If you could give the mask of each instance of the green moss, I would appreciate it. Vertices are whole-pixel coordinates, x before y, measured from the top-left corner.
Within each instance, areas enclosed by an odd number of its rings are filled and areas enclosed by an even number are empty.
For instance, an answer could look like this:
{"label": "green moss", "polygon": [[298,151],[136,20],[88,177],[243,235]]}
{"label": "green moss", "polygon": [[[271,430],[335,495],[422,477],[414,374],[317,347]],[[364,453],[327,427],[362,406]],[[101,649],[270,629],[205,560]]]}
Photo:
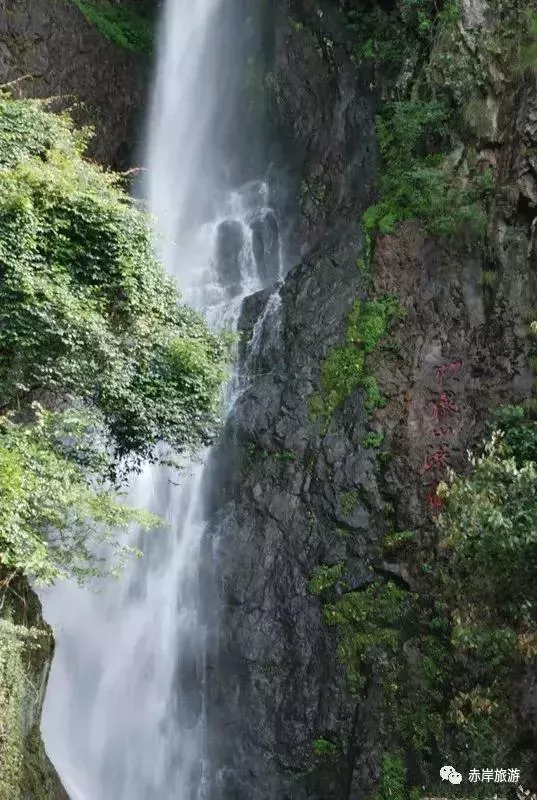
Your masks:
{"label": "green moss", "polygon": [[374,378],[366,374],[365,365],[366,356],[372,353],[387,334],[392,321],[403,315],[403,311],[392,294],[372,300],[355,300],[347,319],[346,334],[346,343],[331,349],[322,367],[321,380],[321,391],[310,400],[310,411],[314,417],[329,418],[351,392],[360,387],[364,389],[366,397],[365,404],[368,411],[383,404],[383,401]]}
{"label": "green moss", "polygon": [[402,756],[397,753],[385,753],[382,758],[381,767],[380,787],[373,800],[407,800],[408,794],[406,783],[406,768]]}
{"label": "green moss", "polygon": [[363,446],[366,448],[371,448],[375,449],[380,447],[384,439],[384,431],[378,431],[376,432],[371,432],[366,435],[363,440]]}
{"label": "green moss", "polygon": [[296,461],[296,455],[291,451],[284,450],[270,454],[272,458],[279,461],[288,462]]}
{"label": "green moss", "polygon": [[386,553],[392,552],[415,542],[416,536],[414,531],[403,530],[405,531],[397,531],[386,534],[383,538],[381,544],[382,550]]}
{"label": "green moss", "polygon": [[325,565],[318,567],[313,574],[308,584],[308,590],[313,594],[318,595],[327,590],[334,587],[341,578],[344,572],[344,563],[338,563],[330,566]]}
{"label": "green moss", "polygon": [[358,504],[359,498],[359,494],[358,490],[354,489],[343,493],[340,499],[340,506],[344,514],[348,516],[352,514]]}
{"label": "green moss", "polygon": [[370,412],[377,408],[381,408],[385,406],[387,401],[384,395],[380,392],[376,378],[373,376],[368,376],[363,380],[362,387],[365,393],[365,407],[366,411]]}
{"label": "green moss", "polygon": [[321,380],[322,395],[318,408],[320,413],[324,416],[329,416],[344,400],[348,395],[362,383],[364,376],[365,352],[353,346],[346,345],[339,347],[335,347],[330,351],[326,360],[323,365]]}
{"label": "green moss", "polygon": [[153,49],[154,28],[152,19],[140,12],[134,4],[117,6],[107,0],[68,0],[76,6],[91,24],[95,25],[101,34],[114,43],[128,50],[150,54]]}
{"label": "green moss", "polygon": [[339,746],[330,740],[323,737],[318,737],[313,743],[313,747],[312,747],[314,755],[323,759],[331,759],[339,755]]}

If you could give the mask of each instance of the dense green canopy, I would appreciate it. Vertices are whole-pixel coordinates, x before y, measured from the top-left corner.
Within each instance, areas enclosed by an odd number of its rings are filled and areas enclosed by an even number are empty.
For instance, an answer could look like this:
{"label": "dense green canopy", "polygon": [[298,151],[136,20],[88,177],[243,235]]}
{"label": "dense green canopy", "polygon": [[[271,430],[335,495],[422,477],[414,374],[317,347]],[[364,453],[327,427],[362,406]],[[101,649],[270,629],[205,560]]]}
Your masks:
{"label": "dense green canopy", "polygon": [[208,441],[216,419],[218,390],[223,378],[224,345],[221,339],[209,331],[201,316],[180,305],[177,290],[154,258],[147,219],[120,188],[117,177],[80,158],[84,138],[72,132],[69,120],[45,113],[36,103],[0,100],[0,402],[5,410],[45,391],[57,397],[77,396],[100,410],[119,455],[151,456],[157,443],[163,441],[178,449]]}
{"label": "dense green canopy", "polygon": [[[132,467],[146,459],[156,459],[165,444],[176,452],[209,442],[218,419],[220,386],[224,378],[226,348],[223,339],[210,331],[201,316],[181,304],[178,291],[155,258],[148,218],[123,191],[119,178],[82,158],[87,134],[74,131],[69,118],[51,114],[37,101],[16,101],[0,96],[0,411],[5,415],[17,411],[16,421],[36,419],[30,407],[34,399],[55,412],[72,407],[90,420],[95,452],[106,447],[111,457],[99,459],[100,479],[118,480],[119,468]],[[34,432],[23,447],[24,434],[5,424],[0,429],[0,496],[17,490],[19,497],[12,507],[23,506],[31,494],[42,499],[52,491],[54,471],[61,469],[67,480],[81,483],[69,502],[84,501],[73,514],[80,521],[91,507],[86,490],[99,493],[109,488],[95,485],[96,453],[84,461],[80,447],[61,452],[61,438],[53,441]],[[54,520],[28,516],[23,523],[41,530],[55,524]],[[23,559],[0,549],[0,561],[20,569]],[[111,524],[115,514],[106,504],[94,518]],[[25,481],[11,481],[15,474],[27,475]],[[10,520],[2,518],[4,533],[10,528]]]}

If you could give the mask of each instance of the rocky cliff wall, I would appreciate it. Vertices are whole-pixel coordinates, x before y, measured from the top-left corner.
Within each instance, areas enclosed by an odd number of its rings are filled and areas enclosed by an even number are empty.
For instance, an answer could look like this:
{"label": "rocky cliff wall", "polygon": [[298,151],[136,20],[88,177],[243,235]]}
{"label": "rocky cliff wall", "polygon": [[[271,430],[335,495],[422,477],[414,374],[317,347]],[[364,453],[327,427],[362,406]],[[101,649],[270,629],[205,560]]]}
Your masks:
{"label": "rocky cliff wall", "polygon": [[78,125],[91,125],[96,131],[89,151],[95,158],[108,166],[123,169],[130,165],[141,133],[149,68],[149,57],[123,48],[103,36],[97,27],[88,21],[74,3],[68,0],[0,0],[0,84],[7,84],[15,96],[53,98],[53,110],[69,109]]}
{"label": "rocky cliff wall", "polygon": [[2,570],[1,575],[0,616],[0,706],[2,721],[2,735],[0,787],[0,799],[7,800],[68,800],[67,796],[53,767],[48,760],[41,740],[40,727],[41,710],[54,649],[54,643],[51,629],[43,620],[39,600],[24,580]]}
{"label": "rocky cliff wall", "polygon": [[[364,556],[375,535],[382,502],[375,483],[373,458],[359,447],[367,428],[362,396],[354,394],[324,436],[310,416],[309,402],[319,383],[322,361],[344,335],[346,317],[356,296],[364,290],[356,264],[364,243],[358,220],[372,199],[376,162],[374,118],[378,106],[370,65],[358,70],[347,58],[343,47],[334,45],[328,53],[320,44],[328,34],[318,26],[315,12],[295,20],[281,9],[276,28],[274,77],[283,136],[290,145],[287,155],[299,168],[303,207],[295,235],[306,256],[289,274],[281,291],[281,311],[268,319],[267,337],[271,344],[251,362],[247,388],[238,403],[221,451],[219,511],[213,534],[218,537],[218,569],[224,593],[221,648],[208,680],[212,716],[208,727],[220,737],[214,744],[217,763],[225,765],[217,780],[217,798],[341,798],[350,796],[351,785],[370,784],[374,768],[376,691],[373,687],[367,704],[358,707],[346,690],[343,672],[335,656],[335,636],[322,623],[320,606],[306,586],[317,564],[338,560],[347,553],[353,560],[356,584],[368,578]],[[312,763],[312,743],[320,733],[339,731],[346,757],[339,774],[323,775]],[[247,341],[268,299],[268,295],[247,301],[241,324]],[[342,498],[359,487],[367,495],[369,504],[343,509]],[[236,469],[223,488],[221,482],[227,459],[235,447]],[[353,775],[354,752],[358,747],[362,755],[361,775]]]}
{"label": "rocky cliff wall", "polygon": [[[453,17],[433,24],[426,47],[419,38],[410,53],[403,53],[394,76],[392,62],[372,57],[390,42],[358,39],[373,10],[369,3],[279,3],[275,21],[274,60],[268,83],[302,205],[295,236],[302,256],[279,290],[281,309],[265,319],[264,347],[245,364],[245,390],[238,402],[214,469],[226,478],[213,502],[212,540],[217,549],[216,568],[223,604],[218,646],[209,664],[209,709],[213,759],[217,769],[215,799],[364,800],[373,796],[408,798],[406,785],[384,790],[382,769],[395,737],[385,712],[388,695],[380,664],[367,670],[359,692],[344,648],[356,646],[327,621],[326,610],[346,596],[356,597],[377,578],[406,592],[420,590],[421,560],[383,556],[380,542],[390,530],[426,536],[440,502],[435,491],[447,468],[466,469],[466,450],[482,435],[494,406],[527,400],[533,391],[528,324],[536,300],[533,235],[535,181],[531,154],[536,145],[533,118],[537,87],[533,72],[500,70],[490,51],[481,50],[482,40],[507,11],[498,3],[465,2]],[[488,207],[486,240],[429,234],[426,219],[397,224],[388,235],[377,235],[374,250],[360,223],[363,212],[378,199],[380,177],[375,118],[385,103],[420,96],[420,87],[433,80],[441,54],[442,86],[465,93],[458,70],[464,57],[480,69],[479,114],[469,115],[452,154],[461,188],[469,184],[476,162],[492,169],[495,201]],[[349,314],[358,300],[396,297],[391,336],[366,356],[369,379],[359,376],[344,397],[339,391],[348,364],[342,362],[333,386],[328,385],[332,354],[363,343],[349,336]],[[411,785],[432,785],[445,755],[431,750],[424,768],[409,742],[404,742]],[[245,342],[265,310],[269,292],[245,303],[242,325]],[[526,723],[516,751],[530,781],[536,769],[531,753],[536,730]],[[319,567],[332,569],[325,591],[311,582]],[[321,395],[329,414],[314,413]],[[395,4],[385,3],[380,10],[390,14]],[[447,205],[440,216],[445,220],[451,212]]]}

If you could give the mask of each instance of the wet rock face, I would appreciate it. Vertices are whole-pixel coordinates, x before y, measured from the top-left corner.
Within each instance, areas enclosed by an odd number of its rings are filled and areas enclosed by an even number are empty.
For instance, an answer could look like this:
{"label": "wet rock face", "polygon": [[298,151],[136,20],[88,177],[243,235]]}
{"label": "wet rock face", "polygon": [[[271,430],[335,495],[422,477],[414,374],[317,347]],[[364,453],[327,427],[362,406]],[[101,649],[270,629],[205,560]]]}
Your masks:
{"label": "wet rock face", "polygon": [[[352,237],[328,252],[316,251],[290,274],[282,290],[279,356],[268,364],[261,358],[238,403],[218,456],[220,504],[210,535],[216,538],[218,572],[225,605],[218,651],[211,656],[209,681],[209,729],[212,734],[213,763],[224,770],[217,775],[215,797],[259,800],[269,798],[302,799],[347,797],[352,776],[350,753],[361,736],[372,737],[376,724],[367,704],[358,710],[346,692],[344,677],[335,657],[335,638],[322,622],[319,602],[307,591],[308,578],[319,563],[334,563],[348,556],[354,557],[361,583],[370,579],[363,557],[374,535],[380,500],[375,488],[372,461],[359,450],[365,427],[361,397],[351,398],[326,436],[320,436],[317,424],[311,420],[308,401],[317,382],[322,358],[341,335],[349,305],[359,287],[354,255],[360,242]],[[338,737],[347,757],[338,776],[313,771],[312,744],[320,730]],[[341,497],[356,486],[362,488],[363,500],[353,508],[341,508]],[[365,765],[356,780],[367,786],[372,766],[367,755],[372,741],[361,741]],[[248,304],[266,308],[266,293]],[[350,548],[338,528],[353,532]],[[229,470],[229,451],[236,452],[235,469]],[[374,691],[367,700],[373,706]]]}
{"label": "wet rock face", "polygon": [[394,504],[399,527],[417,529],[426,523],[433,490],[448,466],[460,472],[467,467],[467,451],[484,432],[493,408],[502,404],[520,402],[530,395],[533,378],[528,365],[528,343],[523,323],[537,296],[537,284],[527,261],[527,243],[524,233],[511,244],[505,271],[498,271],[494,288],[484,286],[485,263],[479,253],[455,256],[450,249],[425,237],[414,223],[405,223],[395,236],[387,236],[378,243],[375,258],[375,290],[380,293],[395,291],[406,313],[404,321],[393,333],[391,341],[397,350],[397,357],[382,359],[377,372],[382,390],[391,399],[386,408],[376,411],[376,419],[382,425],[392,456],[383,476],[382,489],[384,497]]}
{"label": "wet rock face", "polygon": [[[375,294],[394,293],[407,314],[389,336],[392,347],[369,365],[388,401],[372,418],[384,431],[391,459],[381,468],[363,441],[369,423],[360,390],[352,393],[334,415],[326,431],[311,416],[309,398],[318,390],[322,363],[331,347],[343,341],[346,317],[354,299],[364,293],[356,265],[362,246],[358,221],[373,197],[371,187],[376,171],[374,119],[379,104],[366,71],[360,73],[345,57],[344,39],[334,2],[294,4],[294,25],[289,25],[281,4],[277,11],[275,62],[279,110],[289,158],[303,187],[300,221],[294,232],[303,256],[283,282],[278,330],[267,330],[264,345],[252,355],[254,333],[270,302],[270,291],[255,295],[244,304],[240,325],[244,388],[213,464],[219,492],[210,499],[210,522],[206,546],[212,552],[223,611],[208,663],[208,715],[211,761],[215,770],[212,800],[352,800],[371,796],[379,775],[379,755],[384,748],[380,688],[371,674],[363,701],[350,696],[336,653],[337,635],[323,622],[320,602],[308,590],[308,580],[317,566],[345,561],[350,588],[357,590],[381,574],[411,587],[413,578],[402,564],[378,561],[378,539],[389,530],[418,529],[429,521],[428,496],[445,464],[463,470],[468,449],[482,432],[494,406],[523,399],[531,388],[525,320],[537,297],[533,249],[528,246],[537,194],[528,149],[534,145],[536,82],[530,75],[522,82],[515,110],[512,97],[498,97],[504,135],[496,140],[499,177],[515,200],[493,271],[483,251],[433,241],[410,222],[377,243],[373,273]],[[313,757],[312,744],[321,735],[338,744],[341,755],[328,765]],[[465,4],[466,26],[484,25],[480,2]],[[533,710],[534,677],[521,688]]]}
{"label": "wet rock face", "polygon": [[130,166],[137,148],[135,129],[141,127],[149,63],[147,57],[126,51],[104,38],[94,26],[90,25],[73,3],[63,0],[0,0],[0,84],[16,81],[11,87],[16,96],[55,98],[53,109],[69,108],[77,123],[95,127],[95,136],[90,147],[91,154],[101,162],[120,169]]}
{"label": "wet rock face", "polygon": [[329,0],[276,3],[273,71],[279,125],[278,134],[284,145],[286,163],[293,165],[298,176],[300,212],[299,224],[293,232],[295,251],[304,254],[340,223],[342,218],[350,218],[356,210],[358,200],[367,190],[367,175],[377,167],[377,149],[370,133],[379,102],[372,64],[364,64],[359,71],[349,59],[354,45],[352,33],[345,27],[340,5]]}
{"label": "wet rock face", "polygon": [[[367,156],[374,148],[374,95],[361,96],[363,77],[355,68],[353,95],[348,70],[320,61],[315,75],[307,75],[317,94],[308,98],[288,51],[277,55],[283,91],[300,91],[301,128],[294,132],[293,148],[304,159],[331,162],[332,191],[341,195],[329,210],[331,233],[321,207],[314,209],[303,225],[313,245],[300,264],[291,270],[271,311],[271,291],[257,294],[245,303],[241,321],[244,392],[238,401],[213,465],[218,493],[209,500],[212,517],[206,543],[208,551],[216,549],[215,565],[223,609],[216,645],[208,660],[208,725],[215,800],[340,800],[356,787],[369,787],[375,768],[375,708],[379,696],[373,680],[367,699],[359,707],[347,693],[344,675],[336,657],[335,635],[323,623],[319,601],[306,589],[309,578],[319,563],[334,563],[349,556],[353,562],[356,586],[371,579],[364,556],[374,538],[380,500],[375,484],[372,460],[360,449],[365,417],[361,396],[350,397],[325,435],[310,413],[309,401],[318,386],[322,360],[344,334],[346,316],[361,284],[356,260],[361,248],[361,233],[347,219],[357,220],[370,201],[375,159]],[[270,274],[274,267],[277,232],[275,219],[268,215],[251,221],[254,253]],[[350,161],[327,158],[325,139],[318,137],[313,145],[304,132],[316,128],[319,113],[331,114],[344,96],[346,123],[330,130],[331,152],[353,151]],[[318,769],[312,754],[313,740],[323,732],[337,738],[344,754],[337,772]],[[362,499],[351,508],[341,506],[341,497],[359,486]],[[300,38],[292,58],[311,58]],[[248,347],[263,319],[259,351]],[[353,771],[355,747],[359,747],[363,757],[360,769]]]}

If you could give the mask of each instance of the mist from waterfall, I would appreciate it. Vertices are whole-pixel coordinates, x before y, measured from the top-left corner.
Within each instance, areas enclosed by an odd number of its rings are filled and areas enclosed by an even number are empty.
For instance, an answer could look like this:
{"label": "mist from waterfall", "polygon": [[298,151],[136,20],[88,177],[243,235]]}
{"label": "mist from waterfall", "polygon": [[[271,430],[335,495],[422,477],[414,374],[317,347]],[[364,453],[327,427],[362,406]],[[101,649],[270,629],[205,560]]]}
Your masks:
{"label": "mist from waterfall", "polygon": [[[201,582],[201,544],[205,526],[204,500],[209,474],[206,451],[180,470],[148,466],[132,483],[129,501],[158,513],[164,520],[162,530],[137,536],[144,557],[129,564],[126,573],[117,581],[111,578],[89,589],[65,584],[41,593],[45,618],[54,626],[57,645],[46,697],[42,728],[46,747],[72,800],[202,800],[208,795],[205,746],[204,667],[207,633],[203,611],[211,590]],[[167,272],[177,279],[185,301],[204,313],[212,327],[236,330],[243,297],[276,283],[282,272],[281,244],[277,220],[270,206],[269,185],[258,179],[235,187],[232,182],[233,170],[222,155],[223,130],[234,114],[230,99],[241,76],[231,75],[225,57],[233,43],[225,40],[240,22],[235,0],[167,0],[161,19],[155,80],[150,106],[146,154],[147,170],[143,190],[156,227],[156,246]],[[238,385],[232,378],[224,400],[229,409]]]}

